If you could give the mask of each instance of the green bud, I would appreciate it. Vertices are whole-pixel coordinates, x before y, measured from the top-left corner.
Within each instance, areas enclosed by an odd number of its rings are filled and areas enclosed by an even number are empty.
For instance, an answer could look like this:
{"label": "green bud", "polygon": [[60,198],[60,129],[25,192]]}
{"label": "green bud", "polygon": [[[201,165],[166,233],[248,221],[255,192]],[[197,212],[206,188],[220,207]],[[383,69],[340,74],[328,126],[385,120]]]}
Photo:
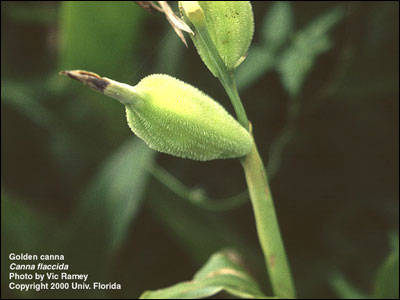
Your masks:
{"label": "green bud", "polygon": [[[195,34],[191,36],[200,56],[213,75],[218,77],[218,71],[214,60],[211,56],[205,43],[198,31],[203,29],[207,30],[209,35],[217,50],[228,71],[234,70],[245,58],[253,36],[254,30],[254,19],[251,5],[249,1],[180,1],[179,4],[182,16],[186,23],[194,25],[194,30]],[[199,7],[202,9],[201,13]]]}
{"label": "green bud", "polygon": [[234,158],[245,156],[251,149],[253,145],[252,137],[221,105],[194,87],[168,75],[156,74],[145,77],[135,87],[109,79],[87,71],[63,71],[62,74],[78,80],[94,89],[118,100],[125,105],[128,125],[135,134],[147,143],[150,148],[165,153],[180,157],[204,161],[216,159]]}

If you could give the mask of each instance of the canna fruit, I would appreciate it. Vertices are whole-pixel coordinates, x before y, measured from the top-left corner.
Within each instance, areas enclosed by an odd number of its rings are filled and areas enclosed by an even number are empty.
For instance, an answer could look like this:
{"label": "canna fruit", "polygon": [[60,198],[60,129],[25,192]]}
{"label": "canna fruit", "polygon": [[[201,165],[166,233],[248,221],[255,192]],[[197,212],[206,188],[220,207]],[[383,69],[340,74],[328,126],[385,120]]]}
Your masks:
{"label": "canna fruit", "polygon": [[141,80],[135,87],[109,79],[90,72],[77,70],[78,71],[65,71],[60,73],[84,83],[92,88],[118,100],[125,105],[128,124],[131,130],[151,148],[158,151],[179,157],[202,161],[241,157],[249,153],[253,145],[252,137],[222,106],[196,88],[171,76],[159,74],[150,75]]}
{"label": "canna fruit", "polygon": [[199,54],[205,64],[215,77],[219,77],[218,69],[212,56],[209,52],[201,35],[198,31],[203,29],[207,31],[228,71],[230,72],[237,68],[245,58],[253,36],[254,30],[254,20],[252,8],[249,1],[180,1],[179,4],[182,17],[186,23],[194,25],[194,35],[190,35]]}

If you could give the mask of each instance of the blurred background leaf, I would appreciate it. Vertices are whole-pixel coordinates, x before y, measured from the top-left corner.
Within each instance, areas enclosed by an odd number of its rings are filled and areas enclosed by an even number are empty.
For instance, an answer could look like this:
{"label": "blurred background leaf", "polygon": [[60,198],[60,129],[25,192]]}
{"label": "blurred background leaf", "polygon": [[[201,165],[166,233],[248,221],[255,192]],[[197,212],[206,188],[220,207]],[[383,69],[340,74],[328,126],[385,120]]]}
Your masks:
{"label": "blurred background leaf", "polygon": [[[280,74],[282,83],[286,89],[290,96],[296,96],[299,92],[301,87],[317,56],[331,48],[333,43],[330,38],[329,33],[332,29],[344,16],[344,9],[338,6],[314,20],[303,29],[293,34],[293,20],[294,18],[291,3],[286,1],[280,1],[274,3],[264,18],[261,33],[261,43],[250,48],[248,57],[242,67],[238,69],[237,74],[238,88],[241,89],[249,86],[266,72],[276,69]],[[288,44],[286,48],[282,49],[283,44]]]}
{"label": "blurred background leaf", "polygon": [[90,70],[108,77],[118,79],[122,81],[126,80],[126,75],[133,73],[133,52],[135,48],[135,41],[139,40],[141,34],[139,25],[143,17],[143,12],[141,8],[128,2],[122,1],[105,2],[101,3],[91,2],[81,2],[67,1],[61,3],[60,12],[60,70],[66,70],[77,69]]}
{"label": "blurred background leaf", "polygon": [[[72,232],[74,236],[79,235],[83,240],[87,240],[89,244],[96,249],[105,248],[106,252],[102,255],[109,255],[109,253],[118,249],[126,238],[127,231],[139,210],[149,175],[147,171],[148,166],[152,164],[152,160],[155,152],[140,140],[136,138],[131,138],[126,142],[104,162],[93,181],[83,195],[76,215],[73,219],[71,223],[72,228],[78,228]],[[88,241],[87,237],[88,235],[92,236]]]}
{"label": "blurred background leaf", "polygon": [[331,277],[330,281],[332,286],[338,295],[340,299],[370,299],[367,295],[363,293],[351,284],[343,275],[339,273],[334,273]]}
{"label": "blurred background leaf", "polygon": [[[57,221],[47,215],[40,212],[26,204],[26,202],[14,195],[10,195],[2,185],[1,194],[1,242],[2,246],[1,257],[1,265],[3,266],[1,270],[2,285],[6,285],[10,282],[9,275],[9,266],[12,261],[8,258],[10,253],[18,254],[25,253],[37,254],[38,253],[52,253],[57,249],[55,241],[59,242],[57,234],[58,234],[61,226]],[[31,298],[35,296],[33,291],[17,291],[19,298]],[[10,297],[10,294],[4,291],[1,295]]]}
{"label": "blurred background leaf", "polygon": [[[133,222],[139,212],[149,177],[147,169],[152,162],[155,152],[140,140],[136,138],[130,138],[113,153],[103,164],[92,182],[82,196],[76,212],[65,229],[65,241],[62,247],[69,257],[76,258],[73,262],[75,268],[93,275],[99,280],[105,280],[109,278],[111,272],[109,268],[112,261],[126,240]],[[97,295],[104,296],[104,291],[99,291]]]}
{"label": "blurred background leaf", "polygon": [[2,99],[3,103],[11,106],[33,122],[39,126],[47,130],[53,130],[59,133],[61,124],[54,114],[45,107],[37,100],[38,96],[37,95],[33,96],[31,89],[25,85],[14,81],[2,81]]}
{"label": "blurred background leaf", "polygon": [[[75,69],[90,70],[103,76],[124,82],[136,81],[140,79],[135,76],[135,64],[140,61],[137,53],[139,46],[138,41],[144,37],[140,27],[146,12],[133,3],[121,1],[109,2],[81,2],[67,1],[60,3],[59,16],[60,23],[59,44],[59,70],[71,70]],[[89,111],[93,109],[97,111],[101,117],[103,125],[102,130],[103,139],[108,139],[111,143],[117,138],[122,138],[120,129],[123,125],[122,118],[117,117],[121,112],[121,106],[105,97],[101,101],[93,92],[83,87],[75,87],[76,92],[70,102],[68,109],[72,115],[77,110],[83,111],[81,106],[86,106],[87,112],[81,116],[80,120],[76,120],[76,115],[71,116],[77,121],[86,122]],[[75,83],[64,83],[71,86]]]}
{"label": "blurred background leaf", "polygon": [[373,295],[375,299],[399,299],[399,240],[397,236],[393,244],[391,252],[386,258],[379,268],[376,279],[374,291]]}
{"label": "blurred background leaf", "polygon": [[248,56],[236,72],[237,84],[239,90],[249,86],[256,80],[266,72],[267,72],[273,68],[275,64],[275,60],[273,55],[270,51],[263,46],[254,46],[250,48]]}
{"label": "blurred background leaf", "polygon": [[248,87],[256,80],[266,72],[270,71],[275,67],[277,50],[282,46],[289,37],[293,29],[293,19],[291,6],[290,2],[284,1],[279,1],[274,3],[272,7],[268,11],[264,18],[261,31],[255,34],[261,35],[261,41],[260,45],[253,45],[250,49],[245,61],[240,68],[237,69],[236,75],[237,85],[239,90]]}
{"label": "blurred background leaf", "polygon": [[291,46],[283,53],[279,63],[278,69],[281,75],[281,79],[284,86],[291,96],[296,96],[299,92],[306,75],[310,70],[317,56],[332,47],[332,42],[328,35],[333,26],[337,24],[345,13],[341,7],[336,7],[327,13],[319,17],[313,21],[304,29],[299,32],[295,35]]}
{"label": "blurred background leaf", "polygon": [[286,1],[277,1],[269,10],[264,19],[261,31],[261,35],[262,41],[264,46],[271,49],[272,52],[275,52],[289,37],[293,30],[293,13],[292,8],[290,2]]}

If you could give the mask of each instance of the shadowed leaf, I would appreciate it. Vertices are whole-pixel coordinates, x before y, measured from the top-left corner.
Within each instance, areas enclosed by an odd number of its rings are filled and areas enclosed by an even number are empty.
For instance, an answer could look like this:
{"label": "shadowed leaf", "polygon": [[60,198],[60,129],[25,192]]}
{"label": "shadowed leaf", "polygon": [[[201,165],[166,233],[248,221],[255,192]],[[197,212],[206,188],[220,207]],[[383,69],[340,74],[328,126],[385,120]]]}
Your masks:
{"label": "shadowed leaf", "polygon": [[124,240],[128,229],[140,206],[143,194],[145,190],[148,177],[146,166],[151,163],[155,152],[138,139],[132,138],[120,147],[104,164],[82,199],[82,203],[77,218],[78,231],[83,237],[88,232],[96,232],[97,236],[93,236],[93,240],[89,242],[92,246],[96,240],[105,248],[106,252],[114,250],[118,248]]}
{"label": "shadowed leaf", "polygon": [[236,73],[237,85],[239,90],[249,86],[253,83],[265,73],[273,68],[275,63],[275,59],[274,54],[264,47],[258,46],[253,46],[249,51],[249,55],[242,64],[237,70]]}
{"label": "shadowed leaf", "polygon": [[339,273],[336,273],[332,275],[330,279],[330,283],[334,289],[341,299],[368,299],[368,297],[363,293],[351,284],[343,275]]}
{"label": "shadowed leaf", "polygon": [[328,34],[335,24],[336,24],[341,20],[344,15],[344,11],[339,7],[332,10],[313,21],[304,29],[295,35],[292,45],[283,53],[278,66],[278,70],[281,75],[281,79],[283,84],[290,95],[294,96],[298,94],[303,84],[307,74],[311,69],[316,57],[332,47],[332,42]]}
{"label": "shadowed leaf", "polygon": [[79,69],[84,69],[93,70],[98,73],[105,74],[111,78],[121,78],[121,74],[132,73],[133,57],[133,52],[140,33],[140,26],[138,26],[143,19],[145,12],[138,6],[131,2],[116,1],[110,2],[78,2],[69,1],[61,3],[60,14],[61,18],[60,25],[60,70]]}
{"label": "shadowed leaf", "polygon": [[397,237],[397,242],[393,243],[395,247],[382,264],[379,269],[376,279],[374,293],[374,298],[379,299],[399,299],[399,242]]}
{"label": "shadowed leaf", "polygon": [[262,27],[262,36],[264,45],[268,48],[275,50],[279,48],[286,40],[293,29],[293,15],[291,6],[290,2],[284,1],[277,1],[269,10],[264,20],[264,23]]}
{"label": "shadowed leaf", "polygon": [[234,296],[244,298],[256,298],[260,299],[273,298],[264,296],[258,285],[246,272],[238,262],[239,258],[236,253],[229,251],[224,251],[213,254],[206,264],[196,273],[191,281],[182,282],[167,288],[154,291],[146,291],[141,295],[141,299],[180,299],[203,298],[212,296],[220,292],[224,291]]}

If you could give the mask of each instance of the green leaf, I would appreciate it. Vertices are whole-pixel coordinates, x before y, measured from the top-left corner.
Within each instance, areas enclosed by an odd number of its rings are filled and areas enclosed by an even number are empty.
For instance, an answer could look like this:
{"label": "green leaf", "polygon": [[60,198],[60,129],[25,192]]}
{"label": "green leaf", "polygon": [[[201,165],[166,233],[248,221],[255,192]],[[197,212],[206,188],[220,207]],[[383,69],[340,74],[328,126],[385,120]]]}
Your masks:
{"label": "green leaf", "polygon": [[399,242],[397,237],[397,243],[394,243],[395,246],[391,253],[390,253],[380,267],[377,274],[373,296],[377,299],[399,299]]}
{"label": "green leaf", "polygon": [[293,14],[290,2],[284,1],[277,1],[270,9],[266,15],[262,28],[262,33],[263,43],[267,48],[272,50],[273,52],[277,49],[286,41],[293,29]]}
{"label": "green leaf", "polygon": [[10,195],[2,186],[1,191],[1,229],[2,245],[4,245],[5,254],[23,252],[39,252],[42,250],[49,251],[49,248],[53,248],[54,242],[58,232],[59,226],[55,221],[46,215],[44,215],[25,204],[30,201],[23,201],[14,195]]}
{"label": "green leaf", "polygon": [[[106,160],[81,200],[81,204],[72,218],[66,229],[65,246],[66,256],[70,258],[77,272],[87,272],[96,281],[109,281],[112,261],[116,253],[126,241],[128,233],[132,223],[140,208],[148,180],[148,174],[145,167],[151,163],[155,152],[150,149],[138,139],[131,138]],[[104,298],[106,290],[93,290],[91,297]],[[71,297],[69,291],[67,295]]]}
{"label": "green leaf", "polygon": [[[333,28],[344,16],[344,9],[341,7],[335,7],[326,13],[312,21],[306,28],[302,30],[299,34],[302,38],[306,39],[311,42],[317,40],[330,32]],[[313,49],[313,45],[307,44],[309,45],[304,45],[309,49]]]}
{"label": "green leaf", "polygon": [[307,74],[311,69],[317,56],[331,48],[333,44],[328,34],[335,24],[339,22],[344,15],[344,11],[339,7],[337,7],[312,22],[304,29],[296,34],[292,44],[283,54],[278,65],[278,70],[280,73],[282,82],[289,94],[293,96],[298,94],[303,84]]}
{"label": "green leaf", "polygon": [[[110,78],[116,78],[129,82],[136,82],[135,63],[142,58],[135,55],[139,45],[141,45],[143,29],[140,25],[148,13],[133,2],[115,1],[107,1],[103,2],[95,1],[68,1],[60,3],[60,24],[59,34],[60,38],[59,49],[59,66],[58,71],[75,69],[92,70]],[[67,111],[85,111],[98,116],[99,120],[95,120],[103,123],[105,144],[119,142],[123,137],[121,130],[124,122],[123,118],[118,118],[121,112],[120,107],[111,101],[102,101],[99,97],[82,88],[68,102]],[[84,118],[89,119],[89,113]],[[74,114],[71,118],[78,118]]]}
{"label": "green leaf", "polygon": [[[199,26],[204,28],[208,33],[213,43],[228,71],[234,70],[243,60],[247,52],[253,37],[254,29],[254,18],[251,3],[248,1],[199,1],[198,4],[201,8],[202,12],[197,14],[203,18],[194,19],[188,16],[186,10],[192,5],[182,0],[180,4],[182,15],[186,23],[195,25],[196,29],[200,31]],[[193,41],[202,60],[215,77],[220,76],[219,72],[211,53],[210,53],[207,45],[201,36],[200,32],[194,30],[195,34],[190,36]]]}
{"label": "green leaf", "polygon": [[351,284],[343,275],[339,273],[336,273],[331,276],[330,280],[330,284],[331,284],[333,288],[340,297],[342,299],[366,299],[370,298],[368,297],[363,293]]}
{"label": "green leaf", "polygon": [[305,75],[308,73],[312,66],[313,62],[313,57],[307,54],[302,53],[297,48],[291,47],[284,53],[282,57],[278,66],[278,71],[280,72],[281,78],[282,83],[289,94],[293,96],[297,95],[300,90],[305,79]]}
{"label": "green leaf", "polygon": [[60,27],[60,35],[61,39],[60,50],[60,70],[77,69],[89,69],[104,74],[108,77],[113,78],[121,78],[122,74],[132,74],[132,69],[134,53],[135,42],[139,40],[139,35],[141,31],[140,24],[143,19],[143,10],[132,2],[117,1],[107,2],[84,2],[67,1],[61,3],[60,14],[61,18]]}
{"label": "green leaf", "polygon": [[45,106],[44,94],[47,97],[56,96],[47,82],[40,84],[35,82],[29,83],[10,80],[2,80],[2,102],[16,110],[30,121],[48,132],[50,137],[49,142],[49,150],[63,170],[67,170],[74,177],[76,170],[70,167],[77,162],[76,156],[71,156],[72,151],[78,154],[79,144],[77,144],[76,138],[72,133],[63,119],[54,112]]}
{"label": "green leaf", "polygon": [[266,72],[270,70],[274,67],[275,62],[275,58],[273,53],[268,50],[268,48],[257,46],[255,46],[250,48],[248,56],[244,61],[240,67],[236,70],[236,74],[237,86],[239,90],[249,86],[253,83]]}
{"label": "green leaf", "polygon": [[176,74],[178,70],[181,65],[180,63],[182,60],[182,56],[185,55],[184,48],[186,52],[186,49],[181,40],[177,38],[175,32],[171,29],[168,28],[168,31],[165,32],[165,36],[163,39],[163,46],[159,50],[157,68],[158,72],[165,74]]}
{"label": "green leaf", "polygon": [[95,244],[97,241],[107,252],[117,249],[125,239],[129,226],[137,213],[141,203],[148,179],[147,165],[152,163],[155,152],[150,149],[142,142],[138,139],[129,139],[126,143],[121,146],[103,165],[82,199],[82,204],[74,222],[78,227],[78,232],[84,239],[89,231],[93,238],[90,244]]}
{"label": "green leaf", "polygon": [[292,22],[292,10],[289,2],[282,2],[280,1],[275,3],[266,15],[264,19],[264,23],[262,27],[262,46],[254,46],[249,49],[248,55],[241,67],[237,69],[236,74],[237,86],[239,90],[248,87],[264,74],[275,67],[276,57],[276,52],[281,45],[287,40],[293,28]]}
{"label": "green leaf", "polygon": [[224,251],[213,254],[206,264],[196,273],[191,281],[182,282],[167,288],[151,291],[146,291],[141,295],[140,299],[184,299],[203,298],[212,296],[222,291],[224,291],[234,296],[244,298],[256,298],[260,299],[273,298],[264,296],[258,285],[246,272],[238,262],[239,259],[237,254],[231,251]]}
{"label": "green leaf", "polygon": [[46,24],[53,25],[56,19],[57,14],[56,5],[37,5],[37,3],[27,3],[9,2],[4,6],[2,7],[6,9],[6,13],[4,15],[16,22],[35,24]]}
{"label": "green leaf", "polygon": [[60,121],[54,113],[49,110],[39,101],[41,95],[34,92],[25,84],[9,80],[3,80],[2,83],[1,101],[12,107],[18,111],[24,116],[42,128],[54,132],[59,132],[62,125]]}
{"label": "green leaf", "polygon": [[[29,201],[24,201],[18,197],[7,192],[3,186],[1,188],[1,249],[1,275],[2,285],[8,286],[9,282],[9,266],[10,262],[9,257],[10,253],[30,253],[34,254],[43,253],[60,253],[59,244],[60,225],[55,220],[46,215],[39,212],[28,205]],[[20,295],[16,298],[30,298],[35,297],[29,292],[15,290],[17,291],[8,291],[15,295]]]}

